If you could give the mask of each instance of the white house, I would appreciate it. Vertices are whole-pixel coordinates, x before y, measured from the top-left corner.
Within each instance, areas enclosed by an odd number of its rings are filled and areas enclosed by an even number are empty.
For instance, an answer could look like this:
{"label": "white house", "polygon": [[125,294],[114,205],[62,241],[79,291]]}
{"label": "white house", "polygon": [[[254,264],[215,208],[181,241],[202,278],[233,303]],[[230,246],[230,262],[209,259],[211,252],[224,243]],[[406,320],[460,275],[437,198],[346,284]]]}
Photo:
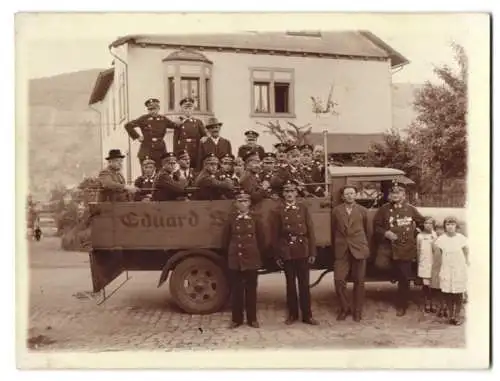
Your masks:
{"label": "white house", "polygon": [[[251,32],[234,34],[202,35],[133,35],[120,38],[110,44],[110,51],[114,58],[113,67],[100,73],[88,103],[100,112],[103,159],[110,148],[119,148],[129,156],[125,170],[127,179],[131,180],[141,173],[137,158],[138,142],[130,141],[124,129],[124,123],[145,113],[144,101],[151,96],[160,99],[163,113],[176,120],[180,111],[179,100],[189,94],[197,100],[195,115],[203,120],[215,115],[224,124],[220,133],[232,141],[234,149],[244,143],[243,131],[250,128],[262,133],[258,141],[268,150],[277,140],[259,124],[278,120],[283,124],[290,121],[299,125],[311,124],[315,134],[327,129],[330,134],[349,137],[350,147],[355,146],[358,135],[365,142],[367,136],[378,136],[392,126],[391,87],[392,71],[407,64],[408,60],[369,31],[344,31],[340,32],[293,32],[271,33]],[[326,104],[331,88],[336,114],[326,113],[319,116],[313,112],[313,97]],[[172,148],[172,133],[166,138],[168,150]]]}

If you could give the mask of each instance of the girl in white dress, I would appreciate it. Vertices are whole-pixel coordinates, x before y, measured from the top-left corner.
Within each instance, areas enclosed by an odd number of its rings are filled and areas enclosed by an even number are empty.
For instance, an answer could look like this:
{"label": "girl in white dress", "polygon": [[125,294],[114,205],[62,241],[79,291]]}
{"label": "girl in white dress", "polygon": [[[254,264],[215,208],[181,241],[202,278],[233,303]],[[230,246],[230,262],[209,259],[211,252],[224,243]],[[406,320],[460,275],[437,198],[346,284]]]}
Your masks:
{"label": "girl in white dress", "polygon": [[461,310],[463,294],[466,290],[467,280],[468,255],[467,240],[465,236],[457,232],[457,219],[454,217],[446,217],[443,222],[445,233],[438,237],[435,242],[435,251],[441,254],[441,266],[439,276],[441,290],[448,306],[448,310],[450,318],[449,323],[451,324],[458,325],[462,323],[459,316]]}
{"label": "girl in white dress", "polygon": [[418,276],[422,281],[422,288],[424,300],[424,312],[436,312],[435,306],[433,304],[433,295],[430,288],[431,284],[432,271],[434,259],[433,244],[437,237],[435,230],[435,220],[431,217],[425,217],[424,226],[424,230],[417,235],[418,272]]}

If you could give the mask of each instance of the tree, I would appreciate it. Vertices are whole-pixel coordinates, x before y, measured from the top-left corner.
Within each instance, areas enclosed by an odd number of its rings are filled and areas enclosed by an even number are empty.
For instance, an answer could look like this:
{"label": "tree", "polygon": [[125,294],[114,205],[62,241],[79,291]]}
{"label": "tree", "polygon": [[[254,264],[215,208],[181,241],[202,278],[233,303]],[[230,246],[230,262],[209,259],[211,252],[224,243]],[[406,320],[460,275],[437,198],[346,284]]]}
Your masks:
{"label": "tree", "polygon": [[434,72],[440,80],[441,84],[433,84],[427,81],[423,88],[417,92],[413,107],[418,113],[417,119],[411,124],[409,131],[409,138],[421,148],[419,154],[422,165],[430,165],[435,169],[432,178],[438,180],[439,189],[442,193],[444,181],[448,179],[464,177],[467,169],[467,125],[466,121],[468,92],[467,83],[468,61],[466,53],[463,47],[453,42],[452,47],[455,54],[455,60],[458,70],[446,65],[442,67],[435,67]]}
{"label": "tree", "polygon": [[276,137],[279,141],[284,143],[303,144],[308,143],[308,135],[311,133],[312,127],[309,123],[303,126],[298,126],[297,124],[287,121],[288,127],[282,126],[279,120],[275,122],[270,121],[266,124],[260,122],[256,123],[266,128],[265,132]]}

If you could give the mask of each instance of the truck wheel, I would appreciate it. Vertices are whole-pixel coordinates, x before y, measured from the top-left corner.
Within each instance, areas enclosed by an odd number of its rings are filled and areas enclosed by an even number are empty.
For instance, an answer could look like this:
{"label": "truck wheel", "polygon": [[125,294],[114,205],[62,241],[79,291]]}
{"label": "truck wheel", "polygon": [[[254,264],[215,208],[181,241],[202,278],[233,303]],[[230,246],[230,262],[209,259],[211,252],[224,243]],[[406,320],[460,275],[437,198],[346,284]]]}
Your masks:
{"label": "truck wheel", "polygon": [[173,271],[169,284],[170,293],[176,305],[185,312],[193,314],[208,314],[219,311],[224,305],[228,297],[229,289],[227,279],[223,269],[212,260],[202,257],[191,257],[184,260],[177,265]]}

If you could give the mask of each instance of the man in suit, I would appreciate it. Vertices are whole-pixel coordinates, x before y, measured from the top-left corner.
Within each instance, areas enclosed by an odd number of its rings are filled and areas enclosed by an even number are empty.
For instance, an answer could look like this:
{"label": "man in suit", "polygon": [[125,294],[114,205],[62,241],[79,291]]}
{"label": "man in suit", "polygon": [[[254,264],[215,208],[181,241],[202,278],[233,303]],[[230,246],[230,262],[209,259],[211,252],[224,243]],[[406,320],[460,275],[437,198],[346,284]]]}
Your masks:
{"label": "man in suit", "polygon": [[177,125],[165,116],[159,114],[160,106],[159,100],[155,98],[150,98],[144,102],[148,112],[140,117],[125,124],[125,128],[131,139],[140,141],[140,147],[138,153],[138,158],[141,164],[148,157],[155,161],[156,169],[161,170],[161,158],[167,151],[166,145],[164,139],[167,129],[176,129]]}
{"label": "man in suit", "polygon": [[[290,325],[299,319],[299,299],[303,322],[312,325],[318,325],[317,321],[312,317],[309,281],[309,266],[314,263],[316,256],[316,243],[311,216],[307,206],[296,201],[297,195],[297,183],[293,180],[287,180],[282,188],[284,200],[271,214],[272,244],[271,251],[275,256],[276,261],[279,267],[284,268],[286,280],[286,294],[288,315],[285,324]],[[297,282],[299,291],[299,298],[297,298]]]}
{"label": "man in suit", "polygon": [[260,176],[261,168],[261,162],[258,153],[255,151],[248,152],[244,158],[245,164],[245,171],[240,180],[241,187],[249,194],[254,205],[256,204],[265,198],[270,196],[269,190],[271,186],[271,181],[262,181]]}
{"label": "man in suit", "polygon": [[[369,256],[367,211],[363,206],[357,204],[355,200],[357,190],[354,186],[346,185],[340,191],[343,202],[333,209],[331,224],[334,254],[334,280],[336,293],[340,304],[340,309],[336,320],[345,320],[348,315],[352,313],[354,321],[359,322],[362,317],[362,313],[364,294],[364,284],[366,268],[366,260]],[[347,276],[351,273],[354,281],[353,298],[352,308],[348,301],[346,293]]]}
{"label": "man in suit", "polygon": [[256,151],[258,154],[260,159],[264,158],[265,151],[263,147],[257,144],[257,140],[259,136],[258,132],[251,130],[247,130],[244,134],[246,138],[246,144],[239,147],[238,152],[238,157],[244,158],[250,151]]}
{"label": "man in suit", "polygon": [[257,288],[258,270],[262,265],[261,255],[265,250],[265,232],[261,221],[250,209],[251,202],[250,195],[241,189],[235,196],[236,213],[231,213],[223,230],[222,239],[222,247],[226,250],[232,293],[232,320],[230,328],[235,328],[243,324],[245,309],[247,317],[247,324],[254,328],[259,328],[257,317]]}
{"label": "man in suit", "polygon": [[180,117],[181,122],[176,128],[174,132],[174,152],[178,152],[182,150],[187,150],[191,159],[190,166],[194,169],[200,162],[201,158],[198,157],[200,149],[200,143],[207,139],[207,132],[201,120],[193,117],[192,115],[194,103],[194,99],[190,97],[186,97],[179,102],[184,115]]}
{"label": "man in suit", "polygon": [[412,263],[417,259],[417,242],[416,244],[417,227],[422,229],[425,219],[415,207],[405,201],[405,185],[394,180],[389,195],[390,202],[383,205],[377,210],[373,220],[374,234],[377,241],[377,253],[375,261],[376,267],[387,268],[394,268],[398,282],[398,290],[396,306],[397,312],[397,316],[401,316],[405,315],[408,307],[410,286],[410,278],[412,274]]}
{"label": "man in suit", "polygon": [[139,190],[133,185],[127,185],[124,177],[121,172],[125,155],[123,155],[119,149],[111,149],[106,159],[108,162],[108,166],[98,174],[98,178],[101,188],[99,195],[99,202],[125,202],[130,201],[130,195],[135,193]]}
{"label": "man in suit", "polygon": [[142,166],[143,174],[135,180],[134,184],[139,190],[135,195],[134,201],[150,201],[152,198],[154,184],[156,176],[156,172],[155,167],[156,166],[155,161],[148,157],[147,156],[143,162]]}
{"label": "man in suit", "polygon": [[[232,149],[230,141],[220,136],[220,129],[223,124],[216,119],[218,118],[210,117],[207,123],[206,128],[210,136],[206,140],[200,144],[200,150],[198,156],[200,159],[207,156],[208,154],[213,153],[219,158],[227,154],[232,155]],[[197,163],[198,168],[200,168],[202,163]]]}
{"label": "man in suit", "polygon": [[222,180],[218,180],[217,176],[219,169],[219,160],[215,154],[211,153],[203,159],[203,169],[199,174],[195,181],[194,186],[198,188],[194,196],[196,200],[214,200],[227,199],[227,192],[235,189],[232,179],[228,178]]}
{"label": "man in suit", "polygon": [[185,195],[186,181],[185,179],[175,180],[173,176],[177,164],[177,160],[175,154],[170,152],[165,154],[162,159],[163,166],[155,180],[153,198],[154,201],[171,201],[182,197]]}

